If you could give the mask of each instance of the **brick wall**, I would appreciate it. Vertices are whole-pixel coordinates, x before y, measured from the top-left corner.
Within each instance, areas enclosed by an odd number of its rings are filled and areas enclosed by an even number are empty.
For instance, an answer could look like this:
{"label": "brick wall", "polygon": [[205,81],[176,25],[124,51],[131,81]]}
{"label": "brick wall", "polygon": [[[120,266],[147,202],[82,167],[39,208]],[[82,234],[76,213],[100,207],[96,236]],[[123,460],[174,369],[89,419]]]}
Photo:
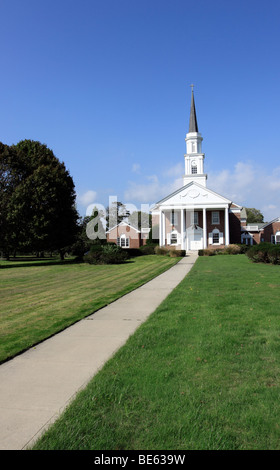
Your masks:
{"label": "brick wall", "polygon": [[265,242],[271,242],[271,235],[275,235],[279,230],[280,232],[280,221],[278,221],[270,224],[266,227],[264,228],[263,233],[263,237]]}
{"label": "brick wall", "polygon": [[116,227],[108,233],[107,234],[107,242],[112,242],[117,244],[117,238],[124,234],[126,235],[126,238],[129,238],[129,248],[138,248],[143,245],[146,244],[146,240],[142,240],[141,238],[141,234],[136,231],[133,227],[130,227],[125,225],[121,226],[121,225]]}

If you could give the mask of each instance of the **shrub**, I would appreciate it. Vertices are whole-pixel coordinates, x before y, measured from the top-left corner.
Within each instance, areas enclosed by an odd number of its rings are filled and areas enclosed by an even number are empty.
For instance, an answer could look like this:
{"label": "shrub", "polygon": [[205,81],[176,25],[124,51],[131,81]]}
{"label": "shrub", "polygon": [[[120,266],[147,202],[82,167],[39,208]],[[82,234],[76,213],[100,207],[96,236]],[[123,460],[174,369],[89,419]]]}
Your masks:
{"label": "shrub", "polygon": [[264,242],[257,245],[251,246],[249,250],[246,253],[249,259],[250,259],[254,262],[260,262],[267,263],[280,264],[280,246],[274,245],[270,243],[266,242]]}
{"label": "shrub", "polygon": [[241,253],[241,249],[239,245],[235,244],[229,244],[231,245],[226,246],[223,251],[228,254],[239,254]]}
{"label": "shrub", "polygon": [[223,247],[208,248],[204,249],[200,249],[198,253],[199,256],[207,256],[222,255],[235,254],[239,254],[241,253],[241,249],[239,245],[235,244],[233,244]]}
{"label": "shrub", "polygon": [[267,257],[269,262],[273,264],[280,264],[280,246],[274,245],[272,245],[269,249],[267,253]]}
{"label": "shrub", "polygon": [[217,250],[215,249],[207,248],[205,249],[200,249],[198,253],[199,255],[200,256],[212,256],[217,254]]}
{"label": "shrub", "polygon": [[186,251],[184,250],[170,250],[169,255],[169,256],[173,258],[174,257],[184,257],[186,253]]}
{"label": "shrub", "polygon": [[148,244],[143,246],[140,249],[143,255],[148,255],[155,254],[155,249],[156,245],[151,245],[153,244],[149,245]]}
{"label": "shrub", "polygon": [[125,262],[129,257],[126,251],[114,244],[101,245],[100,249],[95,249],[91,251],[84,256],[84,261],[90,264],[120,264]]}
{"label": "shrub", "polygon": [[240,254],[244,254],[250,249],[251,245],[241,244],[237,244],[238,247],[239,245],[240,250]]}
{"label": "shrub", "polygon": [[155,254],[160,255],[168,255],[170,250],[168,250],[168,249],[164,247],[156,246],[155,249]]}
{"label": "shrub", "polygon": [[122,248],[123,251],[127,253],[128,257],[134,257],[141,256],[143,254],[141,250],[138,248]]}

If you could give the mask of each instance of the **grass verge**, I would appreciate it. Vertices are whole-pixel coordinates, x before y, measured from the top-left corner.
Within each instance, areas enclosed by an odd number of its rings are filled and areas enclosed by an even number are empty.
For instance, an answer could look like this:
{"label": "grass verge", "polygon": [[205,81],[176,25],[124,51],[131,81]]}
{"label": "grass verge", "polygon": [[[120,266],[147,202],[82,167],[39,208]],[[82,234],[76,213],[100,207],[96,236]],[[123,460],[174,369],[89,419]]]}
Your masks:
{"label": "grass verge", "polygon": [[70,260],[60,263],[53,260],[1,262],[0,277],[0,291],[1,295],[0,312],[0,363],[10,358],[83,318],[143,284],[177,263],[180,260],[161,256],[151,255],[135,258],[121,265],[110,265],[96,266],[83,263],[74,263]]}
{"label": "grass verge", "polygon": [[279,304],[280,270],[278,266],[253,264],[243,255],[199,258],[191,272],[94,378],[57,421],[35,445],[34,449],[163,450],[191,450],[280,449],[279,370],[280,337]]}

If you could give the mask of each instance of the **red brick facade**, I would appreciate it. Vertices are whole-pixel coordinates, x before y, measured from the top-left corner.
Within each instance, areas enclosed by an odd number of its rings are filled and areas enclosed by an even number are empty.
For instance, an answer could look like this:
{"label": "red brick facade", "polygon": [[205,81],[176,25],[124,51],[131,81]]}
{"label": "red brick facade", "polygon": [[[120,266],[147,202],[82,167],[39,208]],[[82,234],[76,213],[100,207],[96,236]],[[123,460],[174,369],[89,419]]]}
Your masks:
{"label": "red brick facade", "polygon": [[[272,242],[272,237],[274,237],[278,234],[279,237],[280,235],[280,218],[276,220],[275,220],[264,226],[263,231],[263,240],[266,242]],[[279,235],[278,233],[279,231]]]}
{"label": "red brick facade", "polygon": [[107,242],[111,242],[115,243],[124,248],[138,248],[141,246],[145,245],[149,234],[141,234],[141,232],[135,228],[127,224],[120,224],[107,232]]}

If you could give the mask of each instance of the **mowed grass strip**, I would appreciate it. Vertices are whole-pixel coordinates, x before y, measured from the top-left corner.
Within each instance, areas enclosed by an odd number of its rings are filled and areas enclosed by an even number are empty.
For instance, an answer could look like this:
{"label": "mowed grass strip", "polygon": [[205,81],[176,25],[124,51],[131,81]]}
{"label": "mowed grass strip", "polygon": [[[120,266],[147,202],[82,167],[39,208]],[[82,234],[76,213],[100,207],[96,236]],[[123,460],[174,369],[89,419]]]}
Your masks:
{"label": "mowed grass strip", "polygon": [[124,264],[95,266],[82,263],[78,264],[73,263],[55,264],[29,262],[25,265],[21,263],[5,262],[0,262],[0,363],[46,338],[122,296],[158,275],[178,262],[178,259],[164,256],[150,255],[132,259]]}
{"label": "mowed grass strip", "polygon": [[92,380],[84,391],[80,392],[75,400],[60,418],[35,445],[34,449],[164,450],[192,450],[280,449],[280,319],[279,304],[280,270],[278,266],[251,263],[244,255],[200,257],[190,273],[128,341]]}

